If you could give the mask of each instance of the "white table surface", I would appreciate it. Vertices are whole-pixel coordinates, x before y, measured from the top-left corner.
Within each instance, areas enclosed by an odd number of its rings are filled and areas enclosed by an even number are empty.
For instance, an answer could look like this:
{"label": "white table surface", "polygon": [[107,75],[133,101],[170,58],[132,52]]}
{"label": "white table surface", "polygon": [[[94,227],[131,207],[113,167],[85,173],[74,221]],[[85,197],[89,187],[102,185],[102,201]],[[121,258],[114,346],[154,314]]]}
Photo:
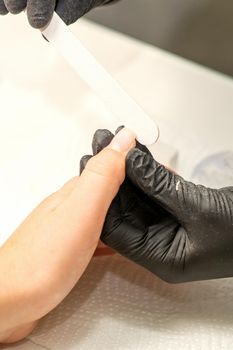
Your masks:
{"label": "white table surface", "polygon": [[[90,152],[91,135],[98,127],[105,127],[114,130],[118,125],[101,104],[36,30],[30,29],[23,14],[18,16],[7,16],[0,19],[0,41],[1,45],[0,64],[0,180],[0,209],[1,213],[0,230],[0,243],[4,241],[38,202],[78,172],[80,156]],[[94,259],[87,272],[69,298],[45,320],[27,342],[17,345],[14,349],[121,349],[188,349],[231,349],[233,339],[232,280],[205,282],[175,286],[168,286],[124,259],[116,257]],[[84,20],[80,20],[71,28],[108,70],[160,125],[162,143],[167,144],[180,153],[177,168],[184,176],[189,177],[195,164],[206,155],[220,150],[233,150],[233,81],[229,78],[145,44],[118,34]],[[166,150],[161,157],[159,146],[153,150],[161,160],[166,162]]]}

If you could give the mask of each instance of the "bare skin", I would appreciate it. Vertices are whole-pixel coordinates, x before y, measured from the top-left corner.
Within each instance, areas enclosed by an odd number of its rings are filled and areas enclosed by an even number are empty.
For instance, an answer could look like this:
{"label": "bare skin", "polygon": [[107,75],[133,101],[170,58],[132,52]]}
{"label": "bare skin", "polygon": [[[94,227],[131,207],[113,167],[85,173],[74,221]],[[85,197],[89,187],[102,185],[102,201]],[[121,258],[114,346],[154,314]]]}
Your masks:
{"label": "bare skin", "polygon": [[0,343],[11,343],[23,339],[33,330],[39,320],[53,309],[62,301],[75,285],[83,273],[91,259],[96,249],[108,209],[125,177],[125,156],[130,149],[135,146],[134,135],[124,128],[115,138],[108,147],[89,161],[81,176],[73,178],[59,190],[47,198],[31,213],[0,250]]}

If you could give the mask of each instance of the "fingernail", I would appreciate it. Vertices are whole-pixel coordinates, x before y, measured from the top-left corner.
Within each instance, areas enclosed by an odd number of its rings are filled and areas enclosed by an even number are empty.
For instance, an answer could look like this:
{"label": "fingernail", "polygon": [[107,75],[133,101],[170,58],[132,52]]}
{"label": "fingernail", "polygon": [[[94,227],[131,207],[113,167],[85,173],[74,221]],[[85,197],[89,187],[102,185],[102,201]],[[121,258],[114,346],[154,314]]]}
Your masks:
{"label": "fingernail", "polygon": [[123,153],[128,151],[135,146],[135,134],[130,130],[126,128],[123,128],[113,139],[109,145],[108,148],[118,151]]}

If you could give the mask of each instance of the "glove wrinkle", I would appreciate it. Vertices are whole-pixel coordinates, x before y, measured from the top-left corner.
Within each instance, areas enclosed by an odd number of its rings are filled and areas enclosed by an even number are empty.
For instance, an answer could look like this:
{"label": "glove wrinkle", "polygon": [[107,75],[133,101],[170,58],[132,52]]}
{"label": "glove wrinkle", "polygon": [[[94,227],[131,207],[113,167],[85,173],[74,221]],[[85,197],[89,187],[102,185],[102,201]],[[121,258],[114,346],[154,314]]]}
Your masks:
{"label": "glove wrinkle", "polygon": [[[126,161],[127,176],[118,193],[111,205],[107,215],[101,237],[102,241],[124,256],[145,268],[169,283],[177,283],[218,278],[233,277],[233,187],[221,189],[213,189],[191,183],[170,171],[154,160],[149,151],[137,142],[137,147],[129,152]],[[93,151],[98,152],[105,144],[110,134],[105,130],[96,133],[93,142]]]}

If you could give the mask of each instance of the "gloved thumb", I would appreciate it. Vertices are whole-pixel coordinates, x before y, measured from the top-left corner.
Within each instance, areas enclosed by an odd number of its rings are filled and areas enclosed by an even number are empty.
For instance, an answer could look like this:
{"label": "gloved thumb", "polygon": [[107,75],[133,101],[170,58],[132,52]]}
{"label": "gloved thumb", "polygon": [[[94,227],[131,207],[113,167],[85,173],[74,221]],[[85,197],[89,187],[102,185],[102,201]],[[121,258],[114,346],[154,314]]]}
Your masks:
{"label": "gloved thumb", "polygon": [[198,201],[196,201],[196,197],[198,186],[186,181],[180,176],[171,171],[161,164],[154,160],[150,152],[144,152],[137,148],[135,148],[128,153],[126,161],[127,175],[131,181],[147,195],[154,200],[177,218],[183,220],[188,211],[192,211],[193,208]]}

